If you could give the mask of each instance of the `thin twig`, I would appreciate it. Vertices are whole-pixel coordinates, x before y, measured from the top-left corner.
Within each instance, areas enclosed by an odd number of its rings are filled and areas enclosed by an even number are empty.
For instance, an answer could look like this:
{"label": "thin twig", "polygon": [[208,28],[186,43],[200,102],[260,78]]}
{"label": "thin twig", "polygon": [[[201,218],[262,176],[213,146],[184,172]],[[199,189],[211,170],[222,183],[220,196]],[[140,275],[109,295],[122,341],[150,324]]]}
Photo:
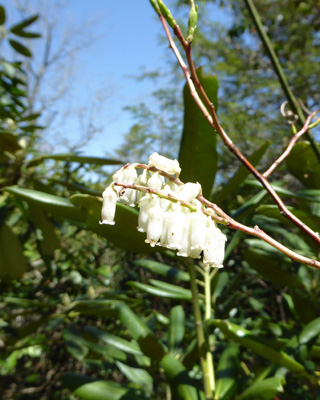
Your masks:
{"label": "thin twig", "polygon": [[309,115],[309,116],[306,120],[304,125],[302,129],[294,135],[290,141],[290,142],[286,149],[282,154],[270,167],[267,171],[262,174],[263,177],[266,178],[277,168],[290,153],[294,145],[300,137],[304,135],[308,130],[309,129],[309,125],[312,119],[319,111],[320,110],[316,110],[316,111]]}
{"label": "thin twig", "polygon": [[[211,116],[199,96],[195,88],[190,72],[183,59],[173,40],[164,17],[161,14],[159,17],[166,33],[170,45],[183,71],[190,90],[191,95],[209,123],[217,132],[228,148],[249,170],[262,184],[271,196],[280,209],[282,214],[312,238],[316,243],[320,245],[320,239],[319,234],[315,232],[298,218],[290,211],[287,208],[281,199],[274,190],[266,178],[258,172],[250,162],[244,156],[222,128],[218,120],[214,106],[210,102],[211,112]],[[175,32],[181,31],[177,25]],[[191,57],[190,61],[193,66],[193,61]],[[196,74],[195,69],[191,68],[194,72]]]}

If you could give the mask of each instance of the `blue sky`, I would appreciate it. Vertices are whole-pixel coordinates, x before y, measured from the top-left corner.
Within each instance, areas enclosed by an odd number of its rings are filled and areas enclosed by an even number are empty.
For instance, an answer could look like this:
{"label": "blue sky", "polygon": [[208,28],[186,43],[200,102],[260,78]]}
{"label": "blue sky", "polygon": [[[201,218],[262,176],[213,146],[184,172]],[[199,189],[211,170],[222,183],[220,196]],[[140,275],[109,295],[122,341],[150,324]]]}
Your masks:
{"label": "blue sky", "polygon": [[[61,9],[55,7],[48,19],[56,19],[58,27],[55,40],[58,44],[64,31],[76,26],[82,26],[86,36],[95,38],[91,43],[78,53],[74,61],[71,81],[66,95],[52,107],[57,116],[53,125],[49,139],[56,149],[62,151],[61,138],[67,137],[70,142],[77,140],[79,129],[79,112],[85,120],[86,112],[97,104],[102,105],[95,122],[104,129],[82,151],[87,154],[101,156],[111,152],[121,144],[124,134],[128,132],[133,122],[129,113],[122,110],[125,106],[147,101],[151,93],[159,86],[164,88],[169,85],[169,78],[164,77],[156,83],[150,80],[137,81],[131,76],[138,76],[143,71],[159,70],[163,72],[168,71],[168,59],[174,60],[173,52],[159,38],[162,33],[162,27],[148,0],[93,0],[89,2],[84,0],[53,1],[45,0],[52,5],[61,4]],[[8,9],[9,25],[21,19],[12,7],[13,1],[6,0],[2,3]],[[227,14],[216,7],[208,7],[209,18],[219,20],[227,18]],[[173,0],[167,0],[166,4],[171,8],[175,15],[181,16],[187,19],[188,9],[183,7],[178,14],[173,6]],[[44,83],[44,95],[54,89],[50,85],[50,75]],[[29,0],[34,12],[38,12],[39,0]],[[35,46],[34,51],[36,56],[40,53]],[[101,100],[97,102],[97,93]],[[56,71],[52,76],[63,71]]]}

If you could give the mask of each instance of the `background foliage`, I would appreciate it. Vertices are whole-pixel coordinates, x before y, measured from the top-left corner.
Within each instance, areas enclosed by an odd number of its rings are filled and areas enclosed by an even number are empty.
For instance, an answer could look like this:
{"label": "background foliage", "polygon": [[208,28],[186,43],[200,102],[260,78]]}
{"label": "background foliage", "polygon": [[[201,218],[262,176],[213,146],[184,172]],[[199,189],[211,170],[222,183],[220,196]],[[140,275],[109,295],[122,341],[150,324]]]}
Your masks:
{"label": "background foliage", "polygon": [[[31,16],[15,26],[7,26],[5,9],[0,7],[1,41],[6,40],[23,58],[22,62],[0,59],[0,269],[1,287],[0,352],[1,398],[8,399],[195,399],[204,398],[191,301],[190,278],[186,264],[170,252],[154,253],[136,230],[137,210],[118,205],[115,227],[100,226],[101,193],[106,183],[104,166],[145,160],[152,151],[179,158],[185,175],[184,180],[200,181],[208,197],[238,220],[250,226],[258,226],[292,249],[308,257],[319,258],[319,248],[284,218],[262,188],[230,156],[206,126],[185,89],[183,95],[172,82],[172,88],[155,93],[159,111],[144,103],[129,108],[137,120],[115,156],[107,158],[85,157],[76,153],[60,154],[38,154],[42,130],[37,121],[39,114],[32,113],[27,100],[26,60],[33,57],[25,38],[35,43],[39,34],[31,31],[38,16]],[[216,272],[211,284],[212,294],[211,320],[205,325],[216,369],[216,399],[316,399],[320,395],[317,383],[320,357],[319,272],[291,261],[264,243],[237,232],[225,231],[229,238],[224,270]],[[215,104],[218,82],[211,74],[217,73],[219,80],[219,116],[223,125],[254,165],[267,166],[290,137],[290,127],[279,113],[279,106],[285,99],[270,63],[257,39],[253,25],[242,3],[229,0],[220,3],[229,7],[234,17],[231,29],[211,24],[202,11],[194,46],[197,64],[203,66],[203,76]],[[283,2],[263,1],[256,4],[295,93],[310,110],[319,103],[319,45],[319,8],[312,2],[291,1]],[[301,141],[294,148],[286,163],[275,174],[272,184],[293,211],[316,231],[320,231],[320,175],[319,164],[307,141]],[[90,182],[88,171],[100,177],[100,184]],[[178,82],[179,72],[173,67],[172,74]],[[198,143],[200,150],[195,152],[194,141]]]}

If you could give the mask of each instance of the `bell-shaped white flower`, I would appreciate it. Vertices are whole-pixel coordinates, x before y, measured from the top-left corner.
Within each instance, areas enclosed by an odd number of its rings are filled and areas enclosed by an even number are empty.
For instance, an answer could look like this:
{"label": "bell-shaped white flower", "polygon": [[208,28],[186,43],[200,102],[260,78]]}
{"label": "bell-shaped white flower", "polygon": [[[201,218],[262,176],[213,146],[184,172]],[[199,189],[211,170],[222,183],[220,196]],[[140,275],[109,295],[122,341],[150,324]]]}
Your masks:
{"label": "bell-shaped white flower", "polygon": [[167,217],[167,243],[168,241],[167,247],[170,249],[174,249],[179,250],[182,248],[182,244],[184,229],[184,225],[186,218],[186,214],[182,210],[182,206],[178,203],[176,204],[172,204],[172,210],[169,211]]}
{"label": "bell-shaped white flower", "polygon": [[103,197],[103,202],[101,215],[102,219],[102,221],[98,223],[103,224],[113,225],[115,224],[114,219],[115,215],[117,198],[117,194],[112,185],[109,185],[104,191],[102,195]]}
{"label": "bell-shaped white flower", "polygon": [[148,178],[148,171],[145,169],[144,169],[141,175],[138,176],[137,184],[141,185],[142,186],[147,186]]}
{"label": "bell-shaped white flower", "polygon": [[216,267],[222,267],[223,262],[224,258],[226,237],[220,230],[220,229],[216,227],[210,217],[208,217],[208,224],[206,230],[206,239],[205,248],[203,254],[203,262],[206,264],[212,264]]}
{"label": "bell-shaped white flower", "polygon": [[153,197],[151,195],[147,194],[141,198],[139,204],[140,209],[139,211],[138,226],[137,228],[139,232],[147,232],[147,229],[149,217],[148,213],[150,208],[154,206],[155,205],[155,201]]}
{"label": "bell-shaped white flower", "polygon": [[167,210],[168,211],[163,211],[163,215],[162,230],[160,237],[160,239],[158,245],[162,246],[163,247],[167,247],[168,245],[168,229],[169,213],[171,213]]}
{"label": "bell-shaped white flower", "polygon": [[[164,212],[168,210],[172,203],[173,202],[164,198],[160,198],[160,206],[163,210]],[[174,196],[174,194],[171,189],[169,185],[167,184],[166,184],[161,192],[162,193],[166,195],[173,194]]]}
{"label": "bell-shaped white flower", "polygon": [[153,166],[171,175],[175,174],[179,175],[181,170],[181,169],[177,160],[172,160],[160,155],[157,153],[153,153],[149,158],[149,166]]}
{"label": "bell-shaped white flower", "polygon": [[201,185],[198,183],[191,183],[189,182],[179,187],[178,191],[176,193],[176,197],[180,200],[187,201],[185,202],[190,202],[194,200],[201,192]]}
{"label": "bell-shaped white flower", "polygon": [[149,209],[148,213],[147,236],[146,243],[150,243],[150,244],[153,248],[158,242],[160,238],[162,232],[163,220],[163,211],[159,205],[159,202],[157,198],[155,205]]}
{"label": "bell-shaped white flower", "polygon": [[206,228],[207,221],[207,217],[203,214],[201,210],[200,209],[195,212],[192,212],[190,216],[190,246],[191,250],[198,249],[204,250],[205,246]]}
{"label": "bell-shaped white flower", "polygon": [[[123,192],[122,189],[119,193],[119,200],[123,203],[130,206],[134,207],[136,205],[138,194],[136,190],[132,189],[125,189]],[[137,173],[135,166],[135,164],[133,164],[123,169],[122,178],[122,182],[124,183],[133,184],[137,183],[138,180]]]}
{"label": "bell-shaped white flower", "polygon": [[113,174],[113,178],[112,176],[114,182],[123,182],[123,172],[124,168],[123,167],[117,171]]}
{"label": "bell-shaped white flower", "polygon": [[149,179],[147,183],[147,186],[154,189],[161,190],[164,185],[164,180],[163,176],[160,175],[159,172],[155,172],[157,173],[153,173],[151,177]]}
{"label": "bell-shaped white flower", "polygon": [[197,249],[191,249],[190,242],[190,215],[192,214],[188,209],[184,209],[185,215],[185,219],[183,229],[183,235],[181,243],[181,247],[177,254],[178,256],[195,258],[199,259],[201,254],[202,250],[201,248]]}

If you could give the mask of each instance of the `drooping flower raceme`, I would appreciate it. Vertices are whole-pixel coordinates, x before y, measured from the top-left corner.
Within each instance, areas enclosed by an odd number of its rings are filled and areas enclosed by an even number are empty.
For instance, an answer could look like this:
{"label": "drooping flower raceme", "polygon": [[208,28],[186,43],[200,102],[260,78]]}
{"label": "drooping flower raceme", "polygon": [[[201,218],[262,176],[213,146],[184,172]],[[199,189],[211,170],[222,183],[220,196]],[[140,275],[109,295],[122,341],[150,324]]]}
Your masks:
{"label": "drooping flower raceme", "polygon": [[[137,229],[141,232],[145,232],[147,236],[145,241],[153,247],[157,245],[173,250],[178,250],[177,255],[183,257],[200,258],[203,252],[203,263],[218,267],[222,267],[224,256],[226,237],[216,225],[211,216],[214,216],[214,210],[205,207],[197,198],[201,191],[201,185],[197,183],[189,183],[183,184],[173,176],[179,176],[181,170],[177,160],[170,160],[154,152],[150,157],[148,166],[134,164],[125,166],[113,174],[113,183],[103,191],[102,224],[114,224],[114,219],[117,201],[132,206],[138,205],[140,209]],[[142,174],[138,176],[136,168],[144,168]]]}

